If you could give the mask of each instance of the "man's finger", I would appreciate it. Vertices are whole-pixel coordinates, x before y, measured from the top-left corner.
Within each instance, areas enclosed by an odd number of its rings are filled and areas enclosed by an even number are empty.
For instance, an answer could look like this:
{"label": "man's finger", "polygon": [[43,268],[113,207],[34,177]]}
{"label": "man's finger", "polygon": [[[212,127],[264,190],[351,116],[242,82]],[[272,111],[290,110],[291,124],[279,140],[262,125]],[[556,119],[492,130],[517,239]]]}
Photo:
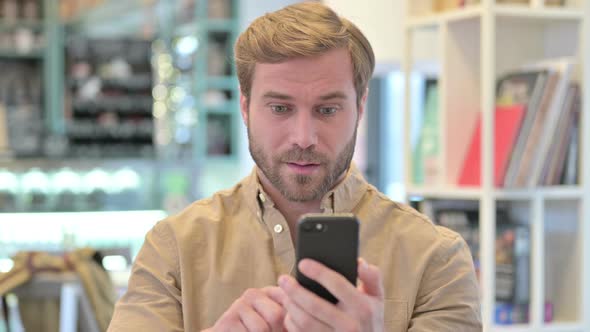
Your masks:
{"label": "man's finger", "polygon": [[273,300],[278,303],[282,305],[283,305],[285,300],[286,300],[286,295],[284,291],[279,287],[274,286],[276,287],[266,287],[262,289],[263,292]]}
{"label": "man's finger", "polygon": [[379,269],[375,266],[369,264],[363,259],[359,257],[358,264],[358,275],[359,279],[362,283],[362,288],[367,295],[375,297],[379,299],[384,299],[384,292],[381,274]]}
{"label": "man's finger", "polygon": [[240,308],[239,314],[240,320],[245,327],[247,331],[266,331],[271,330],[270,326],[252,307],[248,306],[244,306]]}
{"label": "man's finger", "polygon": [[284,324],[287,331],[290,332],[297,332],[301,331],[301,328],[296,325],[289,314],[287,314],[287,316],[285,318]]}
{"label": "man's finger", "polygon": [[299,327],[305,327],[305,331],[315,331],[332,330],[329,325],[321,321],[315,316],[311,313],[308,312],[300,306],[293,300],[288,299],[285,303],[285,307],[294,324]]}
{"label": "man's finger", "polygon": [[298,266],[300,271],[309,278],[316,281],[324,287],[340,301],[346,303],[353,303],[359,300],[358,298],[359,294],[355,286],[350,283],[345,277],[322,264],[316,261],[309,259],[303,259]]}
{"label": "man's finger", "polygon": [[252,306],[253,304],[254,309],[259,315],[263,317],[267,324],[271,326],[271,331],[281,331],[283,322],[286,312],[282,305],[276,302],[268,297],[262,297],[253,301]]}
{"label": "man's finger", "polygon": [[[318,320],[329,324],[342,319],[343,318],[341,313],[337,308],[337,307],[316,295],[297,283],[295,279],[288,275],[284,275],[279,278],[279,284],[288,296],[288,299],[285,305],[290,301],[294,302],[296,304]],[[288,313],[291,314],[289,308],[287,308]]]}

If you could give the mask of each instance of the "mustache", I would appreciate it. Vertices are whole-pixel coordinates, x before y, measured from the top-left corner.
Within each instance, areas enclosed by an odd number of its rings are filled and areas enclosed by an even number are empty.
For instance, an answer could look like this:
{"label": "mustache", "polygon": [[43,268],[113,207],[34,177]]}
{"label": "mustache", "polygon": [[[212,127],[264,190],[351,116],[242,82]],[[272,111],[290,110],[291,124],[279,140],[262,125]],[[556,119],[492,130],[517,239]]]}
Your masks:
{"label": "mustache", "polygon": [[323,154],[316,152],[313,148],[303,149],[296,147],[281,154],[279,158],[281,162],[296,162],[319,163],[323,163],[327,162],[327,157]]}

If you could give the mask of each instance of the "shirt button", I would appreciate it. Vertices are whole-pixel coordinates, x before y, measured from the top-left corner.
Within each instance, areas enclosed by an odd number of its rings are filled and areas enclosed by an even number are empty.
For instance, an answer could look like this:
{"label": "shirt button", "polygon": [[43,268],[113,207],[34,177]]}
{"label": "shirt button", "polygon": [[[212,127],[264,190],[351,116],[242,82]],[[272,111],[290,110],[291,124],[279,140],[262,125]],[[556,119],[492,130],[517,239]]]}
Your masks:
{"label": "shirt button", "polygon": [[276,224],[274,227],[274,232],[277,233],[281,233],[283,230],[283,226],[279,224]]}

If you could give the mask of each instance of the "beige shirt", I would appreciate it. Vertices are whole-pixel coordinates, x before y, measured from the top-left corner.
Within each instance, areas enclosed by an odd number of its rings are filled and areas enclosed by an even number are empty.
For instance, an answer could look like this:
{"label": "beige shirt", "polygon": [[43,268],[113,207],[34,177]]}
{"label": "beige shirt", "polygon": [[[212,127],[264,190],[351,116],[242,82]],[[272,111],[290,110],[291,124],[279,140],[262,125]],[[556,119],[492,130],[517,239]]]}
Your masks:
{"label": "beige shirt", "polygon": [[[198,331],[212,326],[231,304],[248,288],[258,288],[276,284],[279,274],[294,274],[295,250],[286,221],[261,188],[255,171],[230,190],[220,192],[207,199],[195,202],[181,213],[161,221],[147,234],[145,242],[134,263],[127,293],[117,303],[109,331]],[[385,331],[481,331],[478,288],[470,252],[461,237],[448,229],[434,225],[425,217],[409,207],[392,201],[366,182],[358,170],[352,166],[345,179],[322,199],[321,206],[325,213],[354,213],[360,220],[360,256],[381,269],[385,291]]]}

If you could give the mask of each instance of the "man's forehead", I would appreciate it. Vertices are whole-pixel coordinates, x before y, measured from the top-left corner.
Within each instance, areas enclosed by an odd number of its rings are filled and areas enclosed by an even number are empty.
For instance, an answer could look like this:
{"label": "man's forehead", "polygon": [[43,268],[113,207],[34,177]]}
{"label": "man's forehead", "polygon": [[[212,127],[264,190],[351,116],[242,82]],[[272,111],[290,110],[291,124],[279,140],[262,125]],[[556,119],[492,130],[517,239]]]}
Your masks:
{"label": "man's forehead", "polygon": [[305,90],[311,87],[321,90],[316,93],[331,94],[322,98],[346,98],[346,95],[351,93],[354,86],[352,63],[348,52],[337,50],[315,57],[297,58],[278,63],[259,63],[254,66],[252,76],[252,93],[261,96],[267,96],[272,94],[276,97],[281,97],[277,94],[290,95],[296,94],[301,90]]}
{"label": "man's forehead", "polygon": [[[277,90],[269,90],[262,93],[262,98],[267,99],[291,100],[296,99],[292,95],[286,92],[281,92]],[[345,100],[349,98],[349,97],[345,92],[337,90],[332,91],[327,92],[323,91],[317,98],[321,100],[328,100],[341,99]]]}

